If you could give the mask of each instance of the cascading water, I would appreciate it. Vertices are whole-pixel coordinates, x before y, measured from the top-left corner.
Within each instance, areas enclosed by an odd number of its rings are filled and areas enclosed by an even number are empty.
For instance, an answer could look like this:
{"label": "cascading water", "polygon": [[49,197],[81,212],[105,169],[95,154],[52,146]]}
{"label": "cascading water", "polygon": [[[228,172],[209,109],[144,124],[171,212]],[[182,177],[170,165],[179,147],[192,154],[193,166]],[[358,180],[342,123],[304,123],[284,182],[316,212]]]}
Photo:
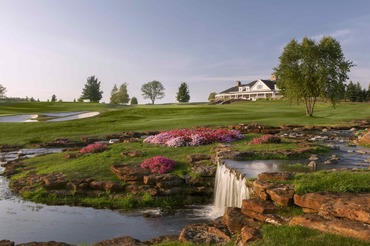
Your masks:
{"label": "cascading water", "polygon": [[228,168],[223,164],[219,164],[217,168],[215,180],[215,188],[214,209],[213,214],[216,216],[222,216],[226,207],[241,207],[243,199],[249,199],[249,189],[246,185],[246,181],[245,177],[241,177],[237,175],[235,171],[233,171]]}

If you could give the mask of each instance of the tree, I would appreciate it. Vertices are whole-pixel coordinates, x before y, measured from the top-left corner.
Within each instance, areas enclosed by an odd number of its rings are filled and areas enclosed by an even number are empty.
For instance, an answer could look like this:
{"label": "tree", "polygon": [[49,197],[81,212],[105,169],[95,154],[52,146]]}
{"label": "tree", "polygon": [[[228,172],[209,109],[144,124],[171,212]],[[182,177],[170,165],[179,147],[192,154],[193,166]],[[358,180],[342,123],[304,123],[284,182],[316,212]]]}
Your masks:
{"label": "tree", "polygon": [[51,102],[56,102],[57,100],[57,98],[55,94],[53,94],[51,98]]}
{"label": "tree", "polygon": [[111,92],[111,97],[110,99],[111,103],[117,104],[121,103],[126,104],[128,103],[130,99],[128,93],[127,88],[127,84],[126,82],[122,84],[121,83],[120,89],[117,88],[116,83],[114,86]]}
{"label": "tree", "polygon": [[118,95],[118,89],[116,84],[114,84],[114,86],[111,92],[110,103],[118,104],[117,93]]}
{"label": "tree", "polygon": [[0,84],[0,98],[4,98],[5,97],[6,89],[3,85]]}
{"label": "tree", "polygon": [[186,83],[187,82],[182,82],[179,88],[178,87],[177,97],[176,95],[176,100],[179,102],[187,102],[185,103],[189,102],[190,98],[190,96],[188,86]]}
{"label": "tree", "polygon": [[142,85],[141,89],[143,98],[146,99],[150,99],[152,102],[153,105],[155,101],[157,99],[162,99],[165,95],[164,91],[165,89],[161,82],[154,80],[151,82],[149,82]]}
{"label": "tree", "polygon": [[131,100],[130,104],[133,105],[137,105],[138,103],[138,101],[136,97],[132,97]]}
{"label": "tree", "polygon": [[339,42],[331,37],[323,37],[318,44],[312,39],[305,37],[300,44],[294,38],[286,45],[282,54],[279,58],[280,62],[279,66],[274,69],[277,77],[277,85],[280,89],[283,96],[290,100],[298,103],[303,101],[305,104],[307,116],[312,116],[314,111],[314,106],[318,99],[328,99],[334,106],[336,102],[344,93],[345,88],[344,83],[348,78],[347,74],[354,65],[351,61],[345,59]]}
{"label": "tree", "polygon": [[215,99],[215,97],[217,93],[215,92],[211,92],[209,95],[208,100],[209,102],[213,102]]}
{"label": "tree", "polygon": [[100,86],[101,82],[97,80],[99,79],[94,77],[96,76],[92,76],[87,78],[87,82],[84,87],[82,92],[81,99],[87,99],[91,101],[89,102],[99,102],[102,97],[103,91],[100,90]]}

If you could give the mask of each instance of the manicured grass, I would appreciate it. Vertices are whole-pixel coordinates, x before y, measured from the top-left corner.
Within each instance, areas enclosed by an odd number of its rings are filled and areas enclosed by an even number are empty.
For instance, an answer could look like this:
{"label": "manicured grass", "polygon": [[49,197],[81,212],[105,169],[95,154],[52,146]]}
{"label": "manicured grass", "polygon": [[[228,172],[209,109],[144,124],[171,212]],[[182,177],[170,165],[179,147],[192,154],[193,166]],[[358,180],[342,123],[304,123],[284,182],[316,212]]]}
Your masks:
{"label": "manicured grass", "polygon": [[295,188],[296,193],[300,194],[304,194],[314,192],[352,192],[356,193],[363,192],[370,192],[370,171],[365,170],[360,172],[335,172],[321,171],[313,173],[307,174],[300,174],[296,175],[294,182]]}
{"label": "manicured grass", "polygon": [[370,243],[361,240],[350,238],[344,237],[337,235],[330,234],[307,228],[298,226],[283,226],[263,225],[262,231],[263,239],[256,242],[249,244],[255,246],[294,246],[298,245],[303,246],[320,246],[324,245],[329,246],[335,246],[339,245],[344,246],[366,246],[370,245]]}
{"label": "manicured grass", "polygon": [[314,117],[306,117],[303,105],[292,105],[282,100],[275,101],[262,101],[237,103],[228,105],[186,104],[157,105],[117,106],[106,104],[74,103],[40,103],[0,104],[0,114],[15,114],[45,112],[78,111],[85,110],[102,112],[99,116],[85,119],[62,122],[14,123],[0,123],[0,144],[8,144],[25,145],[30,143],[51,141],[56,138],[66,137],[72,139],[78,139],[83,136],[96,134],[98,135],[126,131],[165,130],[183,128],[191,128],[197,126],[211,126],[215,127],[241,123],[257,123],[276,126],[289,124],[310,125],[345,125],[355,119],[368,119],[370,114],[370,108],[368,103],[342,103],[337,105],[336,109],[332,108],[330,104],[318,104]]}

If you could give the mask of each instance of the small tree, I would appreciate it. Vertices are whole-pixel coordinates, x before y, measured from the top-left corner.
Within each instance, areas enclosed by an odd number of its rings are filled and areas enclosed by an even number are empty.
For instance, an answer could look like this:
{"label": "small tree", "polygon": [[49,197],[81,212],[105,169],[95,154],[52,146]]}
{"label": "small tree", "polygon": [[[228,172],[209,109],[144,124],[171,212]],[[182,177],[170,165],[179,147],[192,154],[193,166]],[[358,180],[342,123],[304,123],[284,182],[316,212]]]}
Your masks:
{"label": "small tree", "polygon": [[0,84],[0,98],[4,98],[5,97],[6,89],[3,85]]}
{"label": "small tree", "polygon": [[102,97],[103,91],[100,90],[100,86],[101,82],[97,80],[99,79],[94,77],[96,76],[92,76],[87,78],[87,82],[84,87],[82,92],[81,99],[87,99],[91,101],[89,102],[99,102]]}
{"label": "small tree", "polygon": [[208,101],[211,102],[213,102],[215,99],[215,97],[217,93],[215,92],[211,92],[208,97]]}
{"label": "small tree", "polygon": [[57,100],[57,98],[55,94],[53,94],[51,98],[51,102],[56,102]]}
{"label": "small tree", "polygon": [[178,87],[177,97],[176,95],[176,100],[179,102],[187,102],[185,103],[189,102],[190,98],[190,96],[188,86],[186,83],[187,82],[182,82],[179,88]]}
{"label": "small tree", "polygon": [[286,45],[282,54],[279,58],[280,62],[279,66],[275,68],[277,79],[277,84],[281,91],[282,95],[291,101],[299,102],[303,101],[305,104],[307,116],[312,116],[314,111],[315,104],[319,98],[328,99],[334,105],[344,93],[344,83],[348,78],[347,74],[354,65],[351,61],[345,59],[339,42],[331,37],[323,37],[318,44],[312,39],[305,37],[300,44],[294,38]]}
{"label": "small tree", "polygon": [[133,105],[137,105],[138,103],[138,101],[136,97],[132,97],[131,100],[130,104]]}
{"label": "small tree", "polygon": [[118,104],[118,99],[117,97],[118,93],[118,89],[116,84],[114,84],[114,86],[111,92],[110,103]]}
{"label": "small tree", "polygon": [[143,98],[146,99],[150,99],[152,102],[153,105],[155,101],[157,99],[162,99],[165,95],[164,91],[165,89],[161,82],[154,80],[151,82],[149,82],[142,85],[141,89]]}

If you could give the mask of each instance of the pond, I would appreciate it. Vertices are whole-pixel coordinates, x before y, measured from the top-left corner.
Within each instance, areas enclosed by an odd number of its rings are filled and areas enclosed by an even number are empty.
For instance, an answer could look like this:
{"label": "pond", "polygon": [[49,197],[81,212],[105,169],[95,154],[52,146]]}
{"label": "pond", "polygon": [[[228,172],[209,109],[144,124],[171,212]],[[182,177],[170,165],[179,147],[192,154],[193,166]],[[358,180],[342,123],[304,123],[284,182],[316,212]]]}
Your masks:
{"label": "pond", "polygon": [[[6,239],[20,243],[35,241],[59,241],[73,244],[88,243],[92,243],[125,235],[134,237],[142,241],[163,235],[178,235],[184,227],[188,224],[205,222],[211,220],[210,216],[213,206],[190,206],[184,209],[174,211],[170,214],[161,216],[143,217],[144,213],[159,215],[159,210],[138,211],[127,213],[103,209],[96,209],[85,207],[55,206],[50,206],[26,201],[15,195],[9,189],[9,180],[5,177],[0,175],[0,240]],[[47,149],[21,149],[17,151],[2,153],[0,151],[0,164],[5,165],[7,161],[11,161],[20,157],[31,157],[49,153],[62,152],[61,148]],[[4,171],[4,167],[0,166],[0,174]]]}
{"label": "pond", "polygon": [[53,113],[33,114],[16,115],[8,116],[0,116],[0,122],[36,122],[43,121],[50,122],[65,121],[69,121],[71,120],[87,118],[95,116],[99,114],[99,112],[92,112],[82,111],[80,112],[69,112]]}

